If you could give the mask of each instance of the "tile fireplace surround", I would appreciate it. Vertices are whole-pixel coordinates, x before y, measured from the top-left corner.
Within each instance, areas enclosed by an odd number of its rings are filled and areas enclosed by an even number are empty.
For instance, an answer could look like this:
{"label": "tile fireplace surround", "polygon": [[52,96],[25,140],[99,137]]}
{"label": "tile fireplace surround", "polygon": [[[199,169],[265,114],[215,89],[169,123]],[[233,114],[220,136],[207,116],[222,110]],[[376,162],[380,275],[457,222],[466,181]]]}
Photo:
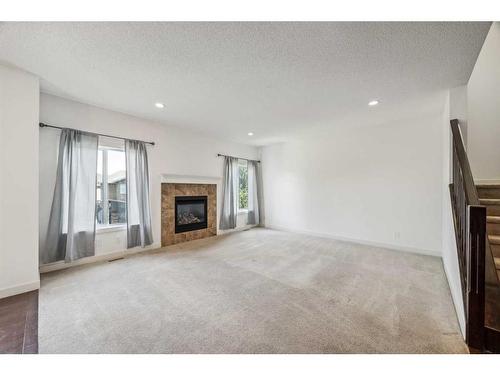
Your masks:
{"label": "tile fireplace surround", "polygon": [[[161,242],[162,246],[166,246],[193,240],[217,235],[217,184],[173,183],[161,183]],[[207,228],[180,233],[175,233],[175,196],[207,196],[207,216],[208,224]]]}

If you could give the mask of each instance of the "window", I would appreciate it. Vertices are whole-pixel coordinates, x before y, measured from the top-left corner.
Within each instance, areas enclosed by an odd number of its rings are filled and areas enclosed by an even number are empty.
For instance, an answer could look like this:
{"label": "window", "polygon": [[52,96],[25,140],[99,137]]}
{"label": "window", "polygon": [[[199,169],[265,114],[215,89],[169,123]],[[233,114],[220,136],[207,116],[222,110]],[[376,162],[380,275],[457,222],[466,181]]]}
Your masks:
{"label": "window", "polygon": [[239,203],[238,207],[240,211],[248,209],[248,168],[247,161],[240,159],[238,164],[239,170]]}
{"label": "window", "polygon": [[108,146],[106,141],[100,138],[99,143],[97,173],[97,191],[96,198],[97,202],[96,217],[98,227],[113,225],[123,225],[127,222],[126,189],[126,167],[124,147],[123,141],[119,142],[109,142],[113,146]]}

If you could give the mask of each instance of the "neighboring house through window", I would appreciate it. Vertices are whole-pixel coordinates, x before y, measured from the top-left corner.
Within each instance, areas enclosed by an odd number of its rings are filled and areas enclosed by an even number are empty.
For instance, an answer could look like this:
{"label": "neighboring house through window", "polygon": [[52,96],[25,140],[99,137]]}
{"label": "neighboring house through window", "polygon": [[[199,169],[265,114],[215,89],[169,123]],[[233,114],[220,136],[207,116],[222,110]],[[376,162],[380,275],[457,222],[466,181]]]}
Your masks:
{"label": "neighboring house through window", "polygon": [[244,211],[248,209],[248,168],[247,161],[240,159],[238,164],[239,168],[239,196],[238,203],[239,201],[238,207],[239,211]]}
{"label": "neighboring house through window", "polygon": [[109,141],[105,138],[100,138],[99,141],[97,174],[97,194],[96,199],[97,203],[96,212],[96,218],[98,227],[112,226],[117,225],[125,225],[127,222],[126,167],[124,147],[124,141]]}

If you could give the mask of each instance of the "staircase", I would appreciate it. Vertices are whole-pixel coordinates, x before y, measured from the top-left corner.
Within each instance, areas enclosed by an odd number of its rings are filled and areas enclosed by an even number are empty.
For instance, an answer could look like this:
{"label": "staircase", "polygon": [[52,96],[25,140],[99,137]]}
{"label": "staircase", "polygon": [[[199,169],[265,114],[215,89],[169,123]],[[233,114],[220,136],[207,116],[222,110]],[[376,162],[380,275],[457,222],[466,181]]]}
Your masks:
{"label": "staircase", "polygon": [[450,121],[452,138],[452,180],[450,186],[450,195],[457,248],[457,252],[464,305],[465,317],[465,339],[471,353],[500,353],[500,196],[500,185],[487,185],[475,184],[460,130],[459,123],[456,119]]}
{"label": "staircase", "polygon": [[476,185],[479,197],[480,204],[486,206],[487,212],[487,236],[494,262],[498,278],[500,279],[500,184],[496,185]]}

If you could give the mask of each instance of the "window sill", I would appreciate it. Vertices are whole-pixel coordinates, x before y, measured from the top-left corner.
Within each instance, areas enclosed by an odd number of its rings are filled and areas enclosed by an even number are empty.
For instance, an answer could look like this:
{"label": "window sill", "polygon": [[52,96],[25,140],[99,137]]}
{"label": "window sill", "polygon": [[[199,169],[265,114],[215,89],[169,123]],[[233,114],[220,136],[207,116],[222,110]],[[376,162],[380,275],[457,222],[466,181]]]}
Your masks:
{"label": "window sill", "polygon": [[124,224],[118,224],[116,225],[112,225],[96,227],[96,232],[99,233],[105,233],[118,231],[122,231],[126,230],[127,226]]}
{"label": "window sill", "polygon": [[248,213],[248,209],[239,209],[238,212],[238,214],[246,214]]}

